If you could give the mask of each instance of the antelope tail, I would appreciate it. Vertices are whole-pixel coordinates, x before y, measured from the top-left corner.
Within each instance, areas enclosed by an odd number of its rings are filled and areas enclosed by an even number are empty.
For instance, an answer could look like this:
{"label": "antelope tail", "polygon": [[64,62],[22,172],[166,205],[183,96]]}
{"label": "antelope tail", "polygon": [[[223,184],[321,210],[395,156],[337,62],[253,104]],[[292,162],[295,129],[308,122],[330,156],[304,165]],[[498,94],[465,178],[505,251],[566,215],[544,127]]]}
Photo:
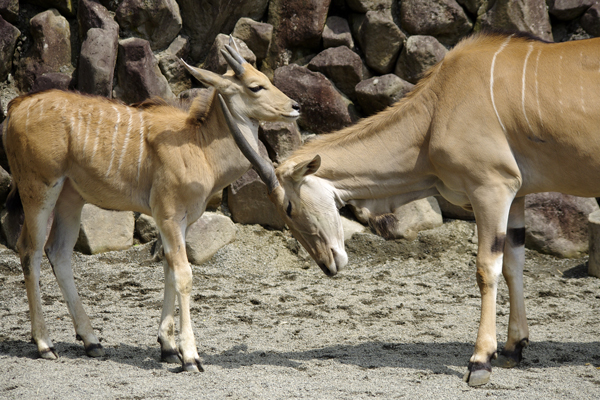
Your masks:
{"label": "antelope tail", "polygon": [[269,194],[275,190],[279,184],[272,163],[266,160],[262,157],[251,147],[233,120],[232,115],[221,94],[218,94],[219,100],[228,126],[237,145],[246,158],[247,158],[257,171],[261,179],[267,186],[268,192]]}

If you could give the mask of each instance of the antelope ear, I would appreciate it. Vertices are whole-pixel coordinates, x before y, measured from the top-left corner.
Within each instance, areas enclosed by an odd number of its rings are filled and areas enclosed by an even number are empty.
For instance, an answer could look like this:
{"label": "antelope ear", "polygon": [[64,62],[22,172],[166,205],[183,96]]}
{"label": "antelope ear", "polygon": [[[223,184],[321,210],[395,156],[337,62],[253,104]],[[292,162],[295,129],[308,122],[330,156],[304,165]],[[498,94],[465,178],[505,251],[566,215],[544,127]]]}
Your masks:
{"label": "antelope ear", "polygon": [[210,87],[215,87],[219,92],[223,92],[232,84],[228,80],[224,78],[220,75],[210,71],[194,67],[188,64],[180,58],[181,62],[190,73],[193,76],[202,83]]}
{"label": "antelope ear", "polygon": [[308,161],[302,162],[293,167],[292,176],[295,181],[299,181],[305,176],[313,174],[318,170],[321,164],[321,157],[317,154],[313,159]]}

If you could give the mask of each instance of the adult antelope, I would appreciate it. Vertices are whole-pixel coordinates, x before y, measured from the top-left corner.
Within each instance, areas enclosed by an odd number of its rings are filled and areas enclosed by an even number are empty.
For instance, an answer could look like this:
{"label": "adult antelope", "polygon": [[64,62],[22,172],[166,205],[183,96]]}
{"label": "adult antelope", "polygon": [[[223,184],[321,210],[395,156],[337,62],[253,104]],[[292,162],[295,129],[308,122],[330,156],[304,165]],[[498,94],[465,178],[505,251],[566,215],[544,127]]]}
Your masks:
{"label": "adult antelope", "polygon": [[[86,201],[107,209],[131,210],[150,215],[155,219],[162,239],[166,262],[164,304],[158,334],[162,360],[181,363],[186,371],[202,371],[190,318],[190,294],[192,287],[192,272],[187,259],[185,241],[187,227],[201,216],[209,198],[245,173],[251,166],[240,152],[230,134],[221,109],[214,99],[218,92],[236,115],[234,124],[255,149],[258,144],[258,121],[294,121],[299,115],[299,106],[271,84],[268,78],[244,61],[236,50],[228,46],[222,51],[232,70],[223,76],[186,65],[192,75],[214,89],[208,98],[195,98],[188,113],[157,101],[131,107],[103,98],[58,91],[48,91],[16,98],[9,104],[4,143],[16,189],[12,193],[14,200],[20,194],[25,221],[18,243],[29,305],[33,337],[42,358],[53,359],[58,356],[49,337],[42,314],[39,284],[40,264],[44,249],[51,264],[73,320],[77,337],[83,340],[87,355],[96,357],[104,354],[75,288],[71,265],[72,250],[78,236],[81,210]],[[178,350],[174,334],[174,312],[176,296],[180,306],[180,345]],[[47,224],[54,211],[51,231],[46,243]]]}
{"label": "adult antelope", "polygon": [[[274,171],[272,165],[255,158],[256,167],[262,169],[272,200],[292,232],[327,275],[334,275],[348,263],[338,209],[346,203],[361,207],[371,199],[384,199],[390,211],[402,204],[416,199],[439,194],[452,203],[474,211],[478,228],[477,281],[481,295],[481,319],[474,350],[465,379],[471,385],[482,385],[490,379],[493,359],[496,365],[511,368],[522,360],[522,349],[529,343],[523,292],[524,229],[524,196],[529,193],[555,191],[586,197],[600,197],[600,38],[564,43],[546,43],[519,35],[479,34],[461,42],[421,80],[408,97],[380,113],[335,133],[324,135],[296,151]],[[495,326],[497,284],[500,273],[504,275],[510,294],[510,313],[507,341],[498,358]]]}

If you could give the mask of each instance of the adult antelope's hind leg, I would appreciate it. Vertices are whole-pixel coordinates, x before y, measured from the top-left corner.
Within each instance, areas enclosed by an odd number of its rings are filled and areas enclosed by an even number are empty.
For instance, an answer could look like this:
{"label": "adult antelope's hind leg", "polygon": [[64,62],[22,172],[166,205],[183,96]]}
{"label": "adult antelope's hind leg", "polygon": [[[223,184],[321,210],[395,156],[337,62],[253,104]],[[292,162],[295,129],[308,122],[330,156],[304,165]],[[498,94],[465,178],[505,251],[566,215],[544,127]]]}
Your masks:
{"label": "adult antelope's hind leg", "polygon": [[522,350],[529,344],[529,335],[524,302],[523,277],[523,270],[525,255],[525,243],[524,196],[514,200],[510,210],[508,224],[507,237],[504,248],[503,275],[507,283],[509,291],[510,311],[507,340],[504,348],[493,363],[494,366],[509,368],[518,365],[522,358]]}
{"label": "adult antelope's hind leg", "polygon": [[491,360],[497,357],[496,324],[496,300],[498,279],[502,270],[503,254],[509,210],[514,196],[513,192],[504,186],[478,188],[471,199],[476,219],[478,230],[478,251],[476,263],[477,270],[476,275],[481,297],[481,314],[479,328],[474,351],[469,363],[465,380],[472,386],[479,386],[488,382],[492,371]]}
{"label": "adult antelope's hind leg", "polygon": [[77,240],[80,228],[80,218],[84,201],[67,180],[56,203],[52,228],[45,249],[48,258],[51,264],[58,283],[72,318],[77,338],[83,340],[86,354],[92,357],[99,357],[105,354],[103,349],[94,333],[89,319],[82,306],[74,281],[71,263],[73,248]]}
{"label": "adult antelope's hind leg", "polygon": [[[184,218],[174,218],[180,220],[182,225],[175,223],[173,219],[158,222],[163,242],[165,257],[167,264],[165,268],[165,294],[162,314],[158,337],[161,348],[161,357],[167,361],[173,361],[173,354],[178,354],[181,358],[182,367],[186,371],[199,372],[203,370],[197,350],[191,322],[190,309],[190,299],[192,287],[192,271],[187,258],[185,242],[185,233],[187,226]],[[180,338],[179,353],[174,353],[176,349],[174,339],[174,300],[176,296],[179,300],[180,312]]]}

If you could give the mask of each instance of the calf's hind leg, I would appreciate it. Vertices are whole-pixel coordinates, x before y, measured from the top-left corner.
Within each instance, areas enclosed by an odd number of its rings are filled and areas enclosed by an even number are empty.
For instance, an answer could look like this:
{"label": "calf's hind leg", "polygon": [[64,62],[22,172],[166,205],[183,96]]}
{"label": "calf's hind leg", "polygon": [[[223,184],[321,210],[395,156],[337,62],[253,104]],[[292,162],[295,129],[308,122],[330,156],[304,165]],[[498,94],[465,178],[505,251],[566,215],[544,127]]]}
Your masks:
{"label": "calf's hind leg", "polygon": [[103,356],[105,353],[94,333],[89,319],[82,306],[74,281],[71,260],[73,249],[79,235],[81,211],[85,201],[82,198],[67,180],[56,203],[52,228],[46,245],[45,250],[66,303],[73,322],[77,338],[83,340],[85,349],[87,355],[93,357]]}

